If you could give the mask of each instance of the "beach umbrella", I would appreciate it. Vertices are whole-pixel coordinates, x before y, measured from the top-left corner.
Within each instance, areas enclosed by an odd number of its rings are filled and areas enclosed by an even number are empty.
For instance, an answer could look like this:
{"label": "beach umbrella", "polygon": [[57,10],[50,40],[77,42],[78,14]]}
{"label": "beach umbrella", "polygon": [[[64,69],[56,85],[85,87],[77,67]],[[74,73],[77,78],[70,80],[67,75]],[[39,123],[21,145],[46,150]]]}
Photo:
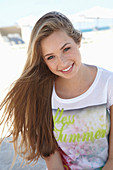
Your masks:
{"label": "beach umbrella", "polygon": [[106,8],[97,6],[92,8],[91,8],[87,10],[85,10],[81,12],[77,13],[78,16],[87,18],[92,19],[100,19],[98,18],[103,19],[108,19],[109,18],[110,19],[111,18],[112,20],[113,16],[113,9]]}
{"label": "beach umbrella", "polygon": [[31,15],[29,16],[23,17],[16,21],[16,23],[20,26],[32,26],[33,27],[36,22],[39,18],[36,16]]}
{"label": "beach umbrella", "polygon": [[28,43],[29,41],[29,40],[31,33],[33,27],[39,18],[36,16],[31,15],[29,16],[23,17],[16,21],[17,25],[21,28],[22,40],[23,38],[24,42]]}
{"label": "beach umbrella", "polygon": [[84,25],[89,25],[87,24],[93,22],[93,19],[89,19],[84,17],[85,16],[80,16],[76,14],[71,14],[73,15],[69,15],[68,17],[72,22],[74,24],[78,25],[79,29],[81,30],[82,29]]}
{"label": "beach umbrella", "polygon": [[94,19],[88,20],[90,19],[83,17],[85,16],[80,16],[76,14],[71,14],[73,15],[69,15],[68,18],[73,22],[79,23],[84,22],[92,22],[93,20]]}
{"label": "beach umbrella", "polygon": [[81,12],[80,12],[76,14],[80,17],[83,17],[87,19],[95,19],[96,20],[96,24],[95,28],[98,29],[99,20],[104,19],[113,19],[113,9],[106,8],[97,6],[96,7],[90,8]]}

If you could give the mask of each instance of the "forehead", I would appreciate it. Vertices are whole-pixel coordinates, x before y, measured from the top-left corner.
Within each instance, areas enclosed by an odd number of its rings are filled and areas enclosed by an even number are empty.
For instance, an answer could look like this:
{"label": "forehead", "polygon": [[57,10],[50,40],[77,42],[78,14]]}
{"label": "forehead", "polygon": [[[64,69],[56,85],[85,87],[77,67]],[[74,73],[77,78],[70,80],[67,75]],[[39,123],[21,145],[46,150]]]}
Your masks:
{"label": "forehead", "polygon": [[44,53],[49,52],[53,52],[57,49],[59,49],[66,43],[72,43],[73,41],[74,40],[70,37],[68,35],[65,31],[59,30],[60,31],[56,31],[54,32],[50,35],[42,40],[41,43],[42,52]]}

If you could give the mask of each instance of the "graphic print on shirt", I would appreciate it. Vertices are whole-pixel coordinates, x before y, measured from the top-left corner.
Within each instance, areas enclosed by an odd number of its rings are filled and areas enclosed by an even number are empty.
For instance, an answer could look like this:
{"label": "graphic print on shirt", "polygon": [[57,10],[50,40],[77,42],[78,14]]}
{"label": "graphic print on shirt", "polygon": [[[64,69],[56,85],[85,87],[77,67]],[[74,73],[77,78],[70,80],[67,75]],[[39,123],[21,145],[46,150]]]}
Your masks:
{"label": "graphic print on shirt", "polygon": [[[96,165],[92,165],[94,161],[94,164],[98,163],[103,165],[103,164],[105,157],[103,158],[102,162],[98,162],[103,154],[107,156],[107,151],[106,149],[108,144],[106,138],[106,137],[109,133],[109,114],[106,110],[106,104],[101,105],[89,107],[80,109],[70,110],[59,109],[59,107],[56,111],[54,108],[53,112],[54,126],[54,131],[55,137],[59,145],[68,156],[75,162],[86,166],[88,160],[88,164],[91,163],[90,168]],[[95,158],[95,161],[94,158],[95,155],[99,155]]]}

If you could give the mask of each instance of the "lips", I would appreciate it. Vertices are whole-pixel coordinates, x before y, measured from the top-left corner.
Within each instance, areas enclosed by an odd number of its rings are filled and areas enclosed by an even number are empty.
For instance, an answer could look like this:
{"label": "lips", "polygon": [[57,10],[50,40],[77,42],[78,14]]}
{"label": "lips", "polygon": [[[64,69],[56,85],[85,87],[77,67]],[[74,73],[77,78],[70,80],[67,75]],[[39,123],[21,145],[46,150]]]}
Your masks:
{"label": "lips", "polygon": [[63,72],[70,70],[70,69],[72,66],[72,65],[67,68],[61,71],[65,71]]}
{"label": "lips", "polygon": [[61,71],[65,73],[66,73],[70,72],[74,64],[73,62],[73,64],[66,68],[62,70]]}

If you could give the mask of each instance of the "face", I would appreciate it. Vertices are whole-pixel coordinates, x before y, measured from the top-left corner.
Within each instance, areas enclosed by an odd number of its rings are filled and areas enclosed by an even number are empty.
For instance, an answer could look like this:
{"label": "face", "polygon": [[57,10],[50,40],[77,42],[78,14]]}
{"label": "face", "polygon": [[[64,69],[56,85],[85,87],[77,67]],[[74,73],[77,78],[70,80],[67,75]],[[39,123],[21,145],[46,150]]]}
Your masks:
{"label": "face", "polygon": [[75,43],[75,42],[72,38],[68,36],[66,32],[64,31],[59,30],[52,33],[52,34],[41,41],[41,46],[44,60],[48,67],[51,71],[52,72],[56,75],[61,78],[70,79],[74,77],[77,73],[80,67],[81,63],[81,56],[79,50],[80,45]]}

